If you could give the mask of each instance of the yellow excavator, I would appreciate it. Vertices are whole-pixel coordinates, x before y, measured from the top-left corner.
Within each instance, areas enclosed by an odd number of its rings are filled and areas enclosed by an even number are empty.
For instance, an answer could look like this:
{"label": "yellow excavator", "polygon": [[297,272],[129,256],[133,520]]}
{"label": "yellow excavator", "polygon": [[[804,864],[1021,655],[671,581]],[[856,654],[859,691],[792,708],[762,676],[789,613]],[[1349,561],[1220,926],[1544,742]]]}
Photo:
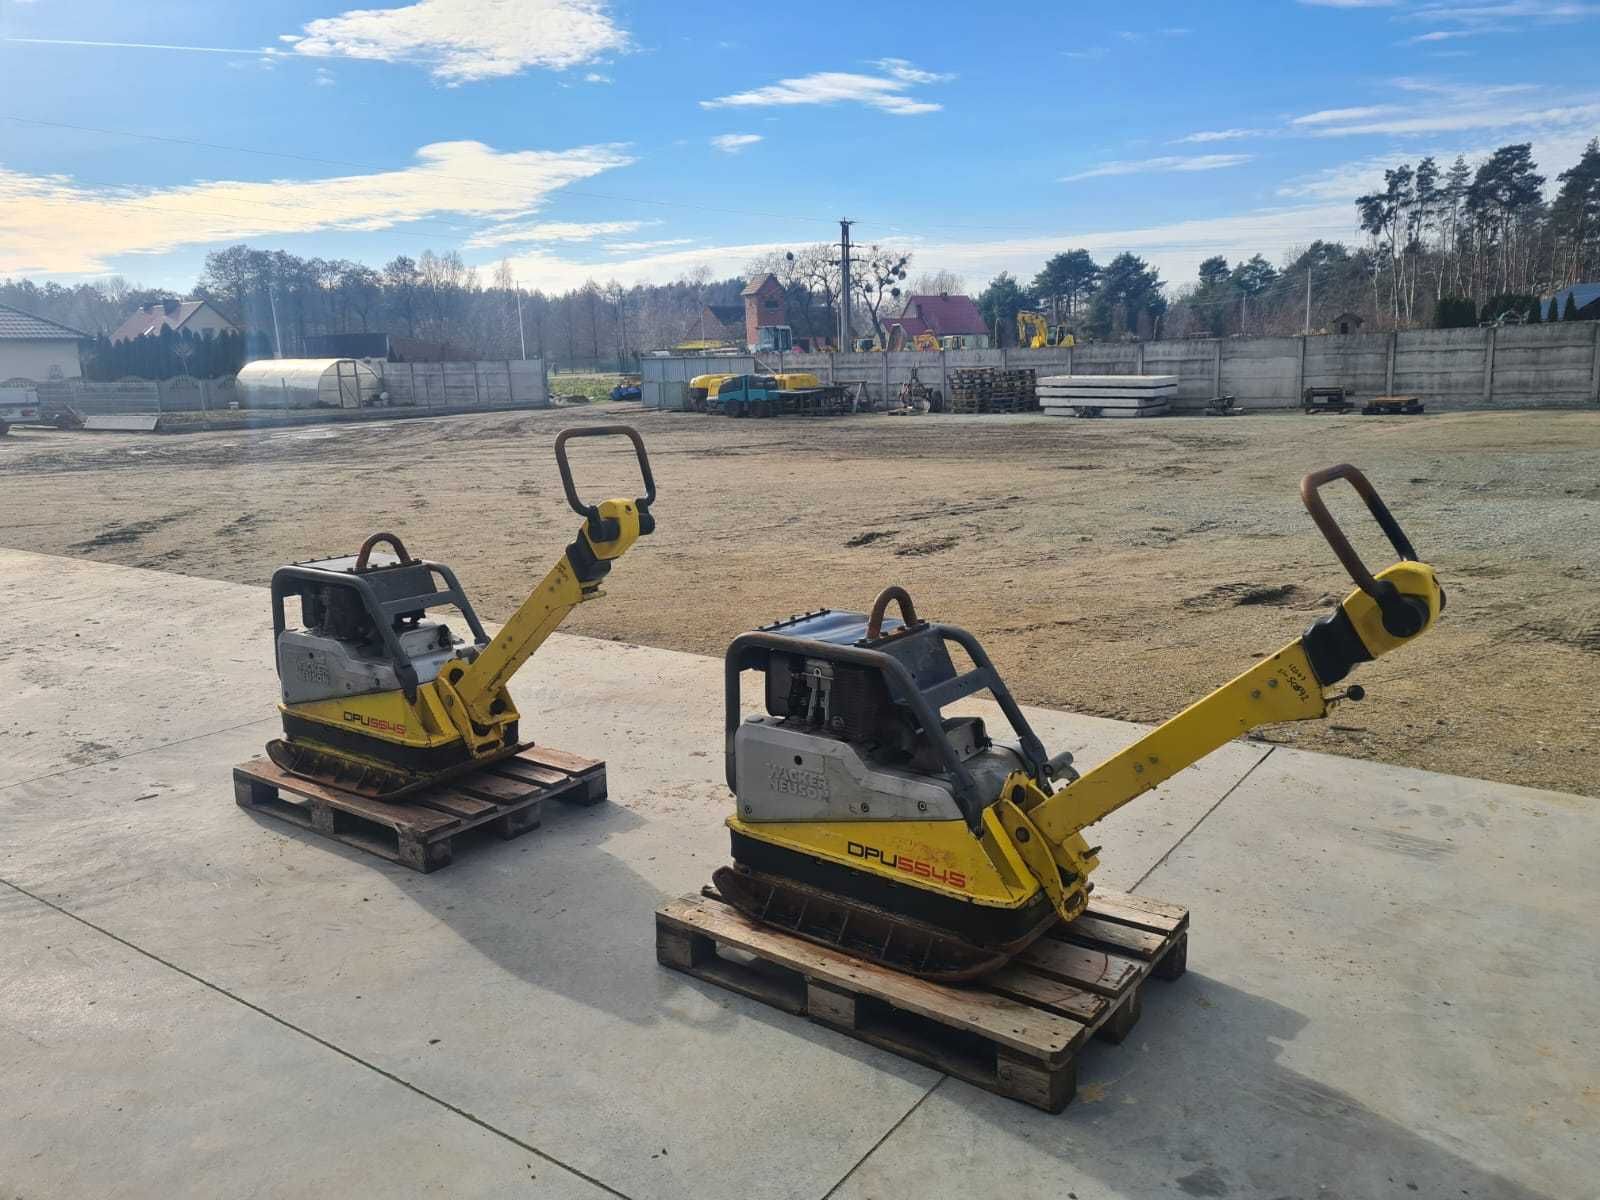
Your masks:
{"label": "yellow excavator", "polygon": [[[450,567],[412,557],[393,533],[374,533],[355,554],[291,564],[273,573],[271,594],[283,737],[268,743],[269,757],[286,772],[372,798],[391,801],[507,757],[534,744],[522,740],[520,717],[506,685],[577,604],[596,598],[613,562],[654,528],[655,485],[643,440],[630,426],[568,428],[555,439],[555,456],[566,500],[584,521],[561,557],[491,641]],[[569,440],[616,435],[630,440],[643,478],[644,496],[585,503],[576,491],[566,449]],[[470,641],[427,612],[453,606],[465,622]],[[285,602],[298,599],[301,626],[290,628]]]}
{"label": "yellow excavator", "polygon": [[1036,349],[1052,347],[1070,347],[1075,345],[1075,337],[1066,325],[1049,326],[1042,314],[1029,311],[1019,311],[1016,316],[1019,346]]}
{"label": "yellow excavator", "polygon": [[[965,630],[920,619],[903,589],[885,589],[868,614],[822,609],[736,637],[726,655],[726,775],[736,803],[729,821],[733,862],[713,874],[719,895],[752,919],[910,974],[947,982],[977,979],[1001,966],[1059,920],[1072,921],[1084,911],[1100,856],[1083,831],[1225,743],[1262,725],[1322,718],[1337,701],[1362,699],[1360,686],[1339,687],[1353,667],[1406,645],[1432,628],[1446,601],[1432,568],[1421,561],[1388,508],[1359,470],[1345,464],[1307,476],[1300,490],[1306,508],[1356,585],[1340,605],[1296,639],[1080,777],[1068,751],[1049,757],[976,638]],[[1325,505],[1318,489],[1341,478],[1355,487],[1399,557],[1377,576],[1370,573]],[[985,690],[995,699],[1015,738],[993,738],[979,716],[944,717],[946,706]],[[740,696],[741,674],[762,673],[765,712],[745,717]],[[950,647],[963,652],[971,668],[957,669]]]}

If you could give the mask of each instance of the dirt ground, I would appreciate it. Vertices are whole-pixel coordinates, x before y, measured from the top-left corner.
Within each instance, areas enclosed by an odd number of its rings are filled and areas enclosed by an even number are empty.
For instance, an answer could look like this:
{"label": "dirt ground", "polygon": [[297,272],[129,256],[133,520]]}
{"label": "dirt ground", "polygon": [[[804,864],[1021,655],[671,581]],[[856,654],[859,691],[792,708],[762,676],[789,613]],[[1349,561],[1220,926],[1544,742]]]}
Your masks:
{"label": "dirt ground", "polygon": [[[353,549],[370,531],[393,529],[414,552],[453,564],[485,618],[504,619],[570,539],[577,519],[564,505],[550,450],[557,429],[625,416],[646,435],[659,484],[659,532],[617,565],[604,598],[575,612],[566,630],[716,655],[743,628],[820,605],[862,608],[889,582],[908,586],[924,614],[974,630],[1022,701],[1138,721],[1158,721],[1296,636],[1350,586],[1297,500],[1297,482],[1308,469],[1348,460],[1365,469],[1448,591],[1444,620],[1426,639],[1356,673],[1368,699],[1340,707],[1329,722],[1269,729],[1267,738],[1339,754],[1600,796],[1600,714],[1592,696],[1600,662],[1600,412],[1461,413],[1408,418],[1257,416],[1092,422],[1040,417],[883,417],[750,421],[599,405],[586,409],[176,436],[17,431],[0,442],[0,544],[263,585],[280,563]],[[634,491],[621,450],[587,442],[579,456],[580,490],[597,495]],[[1335,506],[1375,569],[1393,558],[1348,494]],[[262,654],[270,653],[264,596]]]}

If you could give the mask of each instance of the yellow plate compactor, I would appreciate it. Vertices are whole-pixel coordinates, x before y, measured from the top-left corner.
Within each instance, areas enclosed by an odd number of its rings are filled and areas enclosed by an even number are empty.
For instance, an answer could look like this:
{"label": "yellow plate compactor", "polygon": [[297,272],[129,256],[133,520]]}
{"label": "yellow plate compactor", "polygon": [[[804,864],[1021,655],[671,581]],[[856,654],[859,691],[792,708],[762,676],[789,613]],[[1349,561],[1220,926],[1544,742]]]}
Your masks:
{"label": "yellow plate compactor", "polygon": [[[737,637],[726,656],[726,773],[737,802],[730,826],[733,863],[713,875],[720,895],[753,919],[908,973],[944,981],[971,980],[999,967],[1055,923],[1083,913],[1099,853],[1082,831],[1230,740],[1262,725],[1323,717],[1335,700],[1362,698],[1362,688],[1333,691],[1354,667],[1408,643],[1434,626],[1445,601],[1436,578],[1363,474],[1345,464],[1308,476],[1300,487],[1305,506],[1357,586],[1336,609],[1293,641],[1081,777],[1067,752],[1049,756],[976,639],[963,629],[920,620],[903,589],[886,589],[868,614],[821,609]],[[1375,576],[1363,564],[1318,494],[1322,484],[1348,479],[1387,536],[1400,560]],[[985,690],[997,701],[1014,738],[992,738],[980,717],[942,717],[945,706]],[[743,716],[739,677],[749,669],[764,675],[764,715]],[[962,650],[972,666],[958,670],[950,646]],[[889,601],[898,601],[900,621],[885,616]]]}
{"label": "yellow plate compactor", "polygon": [[[651,510],[656,491],[645,448],[637,431],[624,425],[572,428],[557,435],[554,452],[567,502],[584,520],[574,541],[492,641],[488,637],[452,570],[442,563],[412,558],[394,534],[376,533],[353,555],[304,562],[280,568],[272,578],[272,602],[284,737],[267,745],[271,760],[289,773],[388,802],[507,757],[533,743],[520,741],[519,715],[507,688],[510,679],[578,603],[597,597],[613,561],[656,526]],[[567,455],[568,440],[610,435],[631,439],[646,494],[586,504],[577,495]],[[445,605],[458,609],[471,641],[427,613]],[[302,628],[288,628],[285,601],[298,597]],[[393,554],[374,553],[384,543]]]}

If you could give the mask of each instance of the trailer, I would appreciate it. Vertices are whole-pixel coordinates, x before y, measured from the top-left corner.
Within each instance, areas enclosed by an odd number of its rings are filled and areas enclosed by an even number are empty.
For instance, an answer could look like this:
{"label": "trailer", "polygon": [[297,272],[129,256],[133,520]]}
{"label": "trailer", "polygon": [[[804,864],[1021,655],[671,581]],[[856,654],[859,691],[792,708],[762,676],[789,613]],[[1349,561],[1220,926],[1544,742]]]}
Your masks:
{"label": "trailer", "polygon": [[1340,386],[1305,387],[1302,394],[1302,409],[1307,414],[1331,413],[1335,414],[1347,412],[1353,407],[1349,394],[1345,388]]}
{"label": "trailer", "polygon": [[847,389],[838,385],[823,385],[812,376],[735,375],[722,379],[714,392],[708,391],[704,404],[706,412],[719,412],[731,417],[813,416],[838,415],[853,410]]}
{"label": "trailer", "polygon": [[1387,395],[1374,397],[1361,409],[1362,415],[1417,415],[1425,412],[1425,406],[1420,397],[1413,395]]}
{"label": "trailer", "polygon": [[0,386],[0,436],[6,435],[12,426],[26,425],[68,430],[79,429],[84,426],[84,419],[77,411],[68,406],[48,401],[41,402],[35,389],[12,386]]}

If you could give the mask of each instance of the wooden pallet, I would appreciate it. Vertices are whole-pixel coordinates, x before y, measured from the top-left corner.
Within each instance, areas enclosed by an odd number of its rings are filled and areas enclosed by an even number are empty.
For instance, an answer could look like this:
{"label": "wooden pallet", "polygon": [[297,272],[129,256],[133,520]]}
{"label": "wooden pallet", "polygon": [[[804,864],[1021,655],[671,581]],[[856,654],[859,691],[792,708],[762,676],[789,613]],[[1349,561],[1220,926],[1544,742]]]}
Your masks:
{"label": "wooden pallet", "polygon": [[605,763],[542,746],[530,748],[481,770],[408,797],[405,803],[385,803],[291,775],[264,757],[234,767],[235,800],[241,807],[278,817],[427,874],[452,862],[455,838],[483,826],[502,839],[510,839],[539,826],[545,799],[590,806],[606,799]]}
{"label": "wooden pallet", "polygon": [[1074,1095],[1078,1053],[1093,1036],[1119,1043],[1140,1019],[1142,987],[1148,976],[1176,980],[1186,969],[1188,910],[1145,897],[1096,889],[1084,917],[1049,932],[1001,970],[972,986],[948,986],[921,980],[754,923],[714,896],[690,895],[665,905],[656,912],[657,958],[664,965],[823,1024],[996,1093],[1057,1113]]}
{"label": "wooden pallet", "polygon": [[1037,409],[1036,372],[1032,369],[960,368],[951,372],[951,412],[969,414],[983,413],[996,414],[1010,414]]}

